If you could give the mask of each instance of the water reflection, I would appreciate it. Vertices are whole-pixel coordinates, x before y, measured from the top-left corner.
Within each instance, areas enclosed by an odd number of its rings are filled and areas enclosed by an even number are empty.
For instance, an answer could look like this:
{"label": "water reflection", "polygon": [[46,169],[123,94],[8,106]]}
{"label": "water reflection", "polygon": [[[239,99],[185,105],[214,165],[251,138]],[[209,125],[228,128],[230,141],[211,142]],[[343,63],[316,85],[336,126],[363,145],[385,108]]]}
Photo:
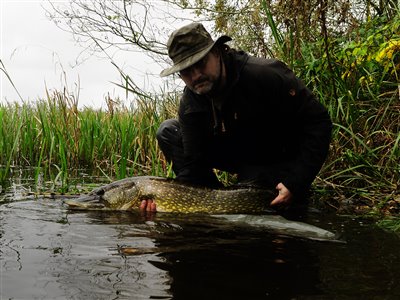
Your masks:
{"label": "water reflection", "polygon": [[[311,295],[318,294],[319,274],[319,266],[317,257],[310,249],[308,243],[299,241],[286,237],[276,237],[263,233],[243,232],[239,229],[231,232],[221,231],[215,231],[208,235],[199,233],[189,236],[184,239],[190,246],[179,250],[162,253],[161,256],[167,260],[156,265],[160,268],[167,271],[173,279],[171,286],[171,291],[175,299],[290,299],[299,295]],[[158,241],[159,245],[171,244],[170,240],[163,239]]]}
{"label": "water reflection", "polygon": [[[149,231],[138,228],[140,235],[134,235],[129,224],[110,223],[100,223],[104,220],[85,214],[69,214],[61,208],[61,203],[43,200],[36,201],[16,202],[1,206],[1,218],[3,234],[1,238],[2,266],[1,282],[2,286],[2,295],[7,298],[24,299],[42,298],[47,299],[147,299],[152,296],[161,297],[169,297],[169,277],[166,272],[155,267],[148,261],[162,261],[155,253],[138,256],[130,256],[118,255],[118,245],[123,243],[136,246],[154,247],[153,239],[148,236]],[[110,218],[116,221],[121,218]]]}

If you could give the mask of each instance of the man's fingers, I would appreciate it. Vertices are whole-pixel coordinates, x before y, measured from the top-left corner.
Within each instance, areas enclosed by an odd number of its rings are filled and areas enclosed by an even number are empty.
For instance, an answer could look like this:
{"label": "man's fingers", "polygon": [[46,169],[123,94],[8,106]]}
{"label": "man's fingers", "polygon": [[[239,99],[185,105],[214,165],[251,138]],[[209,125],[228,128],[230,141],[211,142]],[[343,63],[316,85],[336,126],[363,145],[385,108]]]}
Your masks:
{"label": "man's fingers", "polygon": [[151,204],[154,202],[151,200],[147,200],[146,211],[151,211]]}
{"label": "man's fingers", "polygon": [[140,207],[139,207],[141,211],[154,212],[156,212],[156,203],[152,200],[143,200],[140,205]]}
{"label": "man's fingers", "polygon": [[150,212],[154,212],[156,211],[155,208],[156,210],[156,205],[153,200],[147,200],[147,204],[146,211]]}
{"label": "man's fingers", "polygon": [[141,211],[146,210],[147,204],[147,200],[143,200],[140,205],[140,207],[139,207]]}
{"label": "man's fingers", "polygon": [[281,204],[284,203],[284,197],[283,195],[279,195],[269,204],[272,206],[276,206]]}
{"label": "man's fingers", "polygon": [[277,188],[279,194],[276,197],[270,204],[272,206],[289,205],[291,201],[292,196],[291,192],[287,189],[283,183],[279,183],[276,187],[276,190]]}

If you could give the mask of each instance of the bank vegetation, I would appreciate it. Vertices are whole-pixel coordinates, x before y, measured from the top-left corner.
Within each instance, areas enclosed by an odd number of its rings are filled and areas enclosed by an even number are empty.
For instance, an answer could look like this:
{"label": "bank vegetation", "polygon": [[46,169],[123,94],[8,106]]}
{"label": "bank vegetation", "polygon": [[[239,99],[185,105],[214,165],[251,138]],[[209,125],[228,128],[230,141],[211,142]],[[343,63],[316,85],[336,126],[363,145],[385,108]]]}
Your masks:
{"label": "bank vegetation", "polygon": [[[210,23],[215,35],[225,33],[233,37],[234,42],[231,46],[263,57],[275,57],[284,61],[301,77],[328,109],[334,123],[333,137],[328,158],[313,186],[315,201],[338,210],[390,216],[398,216],[400,212],[400,12],[398,1],[336,0],[276,1],[232,1],[228,0],[204,1],[160,1],[166,4],[193,14],[193,19]],[[132,95],[132,102],[128,106],[117,99],[106,99],[107,109],[95,110],[90,108],[78,109],[79,98],[66,89],[59,91],[48,90],[47,94],[33,105],[9,103],[0,105],[0,134],[1,167],[0,179],[4,181],[14,166],[32,166],[42,173],[56,167],[61,189],[68,189],[69,170],[80,168],[96,170],[114,179],[128,176],[149,174],[163,176],[173,176],[170,165],[166,163],[155,140],[155,132],[162,120],[175,116],[180,91],[145,92],[139,89],[128,75],[119,69],[123,79],[120,87]],[[146,22],[139,22],[130,11],[133,6],[141,3],[144,9],[151,9],[151,4],[128,1],[95,1],[91,7],[85,1],[75,1],[66,8],[53,7],[50,16],[59,26],[63,26],[91,45],[93,51],[103,51],[106,46],[123,46],[108,38],[103,40],[100,35],[106,32],[124,40],[124,47],[128,45],[147,51],[157,60],[165,61],[165,38],[150,36]],[[233,177],[219,172],[222,181],[229,183]]]}

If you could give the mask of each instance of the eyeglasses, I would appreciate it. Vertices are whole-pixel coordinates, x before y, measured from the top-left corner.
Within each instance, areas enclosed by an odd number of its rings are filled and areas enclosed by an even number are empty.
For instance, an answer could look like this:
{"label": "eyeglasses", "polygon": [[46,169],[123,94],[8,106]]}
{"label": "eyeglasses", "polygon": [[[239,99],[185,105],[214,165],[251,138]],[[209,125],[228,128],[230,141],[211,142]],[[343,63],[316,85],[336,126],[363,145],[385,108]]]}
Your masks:
{"label": "eyeglasses", "polygon": [[202,70],[204,69],[208,62],[209,58],[209,54],[207,54],[207,55],[197,62],[191,66],[182,70],[179,72],[180,76],[185,77],[190,76],[194,69]]}

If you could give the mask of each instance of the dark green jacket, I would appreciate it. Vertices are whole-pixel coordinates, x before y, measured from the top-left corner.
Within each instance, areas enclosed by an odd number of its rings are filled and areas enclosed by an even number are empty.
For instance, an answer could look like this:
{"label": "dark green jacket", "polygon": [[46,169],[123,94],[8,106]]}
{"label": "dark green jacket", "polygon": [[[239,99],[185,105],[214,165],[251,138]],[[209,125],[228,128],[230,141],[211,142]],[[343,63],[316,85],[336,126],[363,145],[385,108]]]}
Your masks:
{"label": "dark green jacket", "polygon": [[198,96],[185,87],[179,110],[179,119],[182,131],[185,156],[185,169],[176,177],[181,180],[199,184],[213,185],[217,182],[212,170],[213,168],[237,173],[242,182],[264,185],[274,189],[277,183],[282,182],[294,195],[306,192],[326,159],[331,136],[332,123],[326,109],[319,103],[315,97],[284,63],[276,60],[251,57],[244,53],[230,50],[224,57],[227,74],[228,86],[219,97]]}

